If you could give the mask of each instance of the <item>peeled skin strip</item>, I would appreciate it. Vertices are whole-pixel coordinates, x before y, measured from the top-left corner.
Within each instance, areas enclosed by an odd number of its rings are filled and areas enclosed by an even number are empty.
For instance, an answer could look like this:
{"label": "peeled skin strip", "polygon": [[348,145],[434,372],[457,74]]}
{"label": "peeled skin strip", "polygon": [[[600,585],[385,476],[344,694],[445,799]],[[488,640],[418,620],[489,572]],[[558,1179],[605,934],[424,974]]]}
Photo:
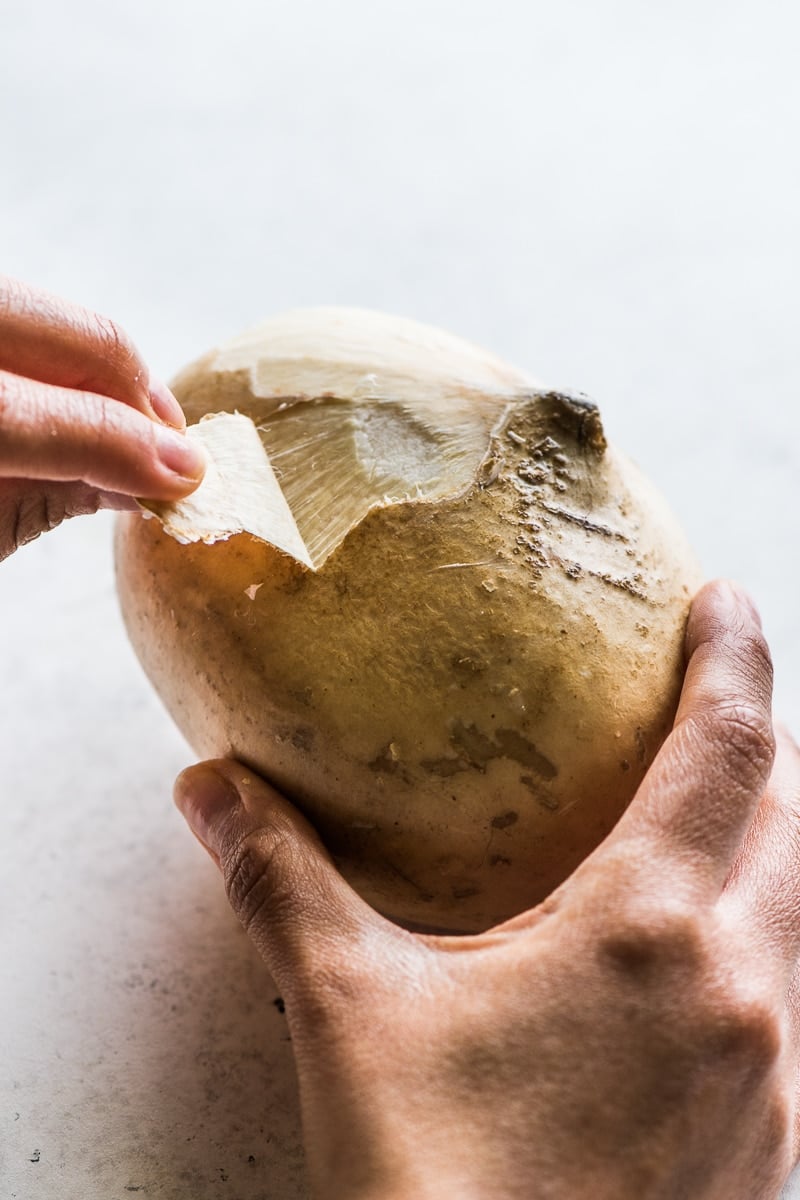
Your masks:
{"label": "peeled skin strip", "polygon": [[142,508],[159,518],[166,532],[183,544],[201,541],[210,544],[244,532],[265,541],[309,567],[312,563],[254,424],[249,419],[238,414],[209,415],[198,425],[187,428],[187,436],[203,445],[207,456],[207,470],[202,484],[195,493],[179,503],[142,501]]}
{"label": "peeled skin strip", "polygon": [[[406,923],[453,930],[480,930],[534,905],[562,881],[610,830],[634,792],[671,725],[683,674],[683,634],[690,600],[702,577],[666,505],[633,465],[606,441],[597,409],[584,398],[548,391],[498,360],[437,331],[373,314],[324,310],[274,319],[186,369],[173,385],[200,437],[222,428],[222,448],[206,442],[230,488],[210,519],[201,487],[194,497],[202,512],[186,513],[186,501],[158,512],[184,538],[189,527],[225,540],[180,544],[156,521],[125,514],[117,527],[117,570],[123,614],[138,657],[175,719],[200,756],[235,755],[269,778],[307,813],[348,879],[379,909]],[[257,497],[277,482],[292,520],[286,533]],[[260,456],[248,422],[229,426],[201,418],[213,412],[240,413],[254,421],[263,449]],[[236,479],[234,443],[255,460]]]}

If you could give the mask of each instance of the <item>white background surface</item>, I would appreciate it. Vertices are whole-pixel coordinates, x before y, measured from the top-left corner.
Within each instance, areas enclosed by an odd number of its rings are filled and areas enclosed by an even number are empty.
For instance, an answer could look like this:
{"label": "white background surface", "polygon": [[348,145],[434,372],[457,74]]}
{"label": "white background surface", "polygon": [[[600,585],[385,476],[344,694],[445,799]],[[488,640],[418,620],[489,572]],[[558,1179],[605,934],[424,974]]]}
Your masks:
{"label": "white background surface", "polygon": [[[659,483],[686,526],[707,570],[740,578],[759,600],[777,661],[777,709],[800,730],[800,641],[795,634],[800,446],[796,429],[800,86],[797,7],[788,0],[674,0],[668,5],[582,0],[403,0],[252,0],[116,3],[0,0],[0,265],[120,319],[162,376],[266,314],[302,304],[343,303],[374,307],[442,325],[524,365],[550,384],[579,387],[601,403],[608,432]],[[107,520],[94,517],[50,535],[0,567],[2,813],[0,820],[0,1200],[123,1200],[136,1195],[174,1200],[294,1200],[305,1195],[290,1048],[271,982],[229,914],[214,871],[170,807],[171,778],[192,756],[158,705],[130,652],[116,611]]]}

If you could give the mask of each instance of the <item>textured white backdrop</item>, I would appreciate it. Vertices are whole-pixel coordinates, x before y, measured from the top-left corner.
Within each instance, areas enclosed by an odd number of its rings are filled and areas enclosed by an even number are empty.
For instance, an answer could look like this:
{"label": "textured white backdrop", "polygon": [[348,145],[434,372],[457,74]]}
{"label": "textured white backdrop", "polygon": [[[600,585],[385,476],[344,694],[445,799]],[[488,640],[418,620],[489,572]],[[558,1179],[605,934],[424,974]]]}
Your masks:
{"label": "textured white backdrop", "polygon": [[[601,402],[609,434],[655,478],[684,522],[708,572],[740,578],[759,600],[777,660],[778,709],[800,731],[800,642],[795,633],[798,585],[797,295],[800,194],[800,15],[791,0],[673,0],[667,7],[630,0],[402,0],[138,1],[0,0],[0,268],[117,316],[161,375],[263,316],[302,303],[366,305],[440,324],[522,364],[550,384],[579,387]],[[108,521],[96,517],[49,536],[0,567],[0,746],[3,786],[0,826],[0,1199],[124,1200],[135,1194],[167,1200],[299,1200],[305,1193],[290,1052],[273,985],[229,915],[214,872],[170,808],[171,777],[192,757],[151,694],[127,646],[114,603]]]}

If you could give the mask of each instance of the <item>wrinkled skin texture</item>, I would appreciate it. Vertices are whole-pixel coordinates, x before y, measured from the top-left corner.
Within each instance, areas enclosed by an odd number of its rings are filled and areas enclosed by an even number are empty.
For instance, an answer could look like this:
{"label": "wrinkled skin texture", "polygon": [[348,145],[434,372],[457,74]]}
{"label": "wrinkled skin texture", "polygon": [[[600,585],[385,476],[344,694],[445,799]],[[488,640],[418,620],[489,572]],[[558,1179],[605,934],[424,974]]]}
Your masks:
{"label": "wrinkled skin texture", "polygon": [[747,598],[727,583],[706,587],[693,606],[687,634],[688,669],[675,726],[632,803],[608,839],[543,904],[487,933],[460,938],[410,934],[376,915],[339,876],[312,830],[287,801],[239,764],[223,759],[191,768],[178,779],[175,797],[195,832],[222,869],[231,903],[269,966],[285,998],[298,1069],[310,1173],[319,1200],[392,1200],[440,1197],[559,1200],[766,1200],[776,1197],[797,1156],[798,957],[800,948],[800,754],[786,734],[772,735],[770,658],[757,617]]}
{"label": "wrinkled skin texture", "polygon": [[113,321],[19,282],[0,275],[0,560],[69,517],[93,512],[102,507],[135,508],[134,495],[176,499],[193,491],[203,474],[204,463],[184,437],[185,422],[178,402],[163,385],[150,378],[146,366],[125,333]]}

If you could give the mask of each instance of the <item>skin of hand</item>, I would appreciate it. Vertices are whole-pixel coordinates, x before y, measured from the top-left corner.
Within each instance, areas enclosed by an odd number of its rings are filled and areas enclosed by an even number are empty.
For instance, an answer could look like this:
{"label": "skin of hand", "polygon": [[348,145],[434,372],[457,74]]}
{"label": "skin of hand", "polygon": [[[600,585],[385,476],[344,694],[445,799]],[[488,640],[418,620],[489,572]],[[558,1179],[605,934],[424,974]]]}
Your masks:
{"label": "skin of hand", "polygon": [[179,498],[196,489],[206,468],[203,454],[185,435],[185,421],[178,402],[164,385],[150,378],[147,367],[126,334],[111,320],[15,280],[0,275],[0,560],[67,517],[93,512],[102,507],[135,508],[134,495],[166,500]]}
{"label": "skin of hand", "polygon": [[309,1173],[317,1200],[425,1200],[446,1196],[475,1200],[772,1200],[797,1159],[800,917],[800,753],[786,734],[773,735],[770,658],[758,618],[747,596],[728,583],[703,588],[693,606],[687,629],[687,673],[675,724],[633,802],[608,839],[540,906],[479,936],[445,937],[407,933],[375,913],[344,882],[310,826],[283,797],[239,763],[223,759],[189,768],[176,781],[176,800],[194,832],[221,868],[230,901],[283,993],[296,1057]]}

